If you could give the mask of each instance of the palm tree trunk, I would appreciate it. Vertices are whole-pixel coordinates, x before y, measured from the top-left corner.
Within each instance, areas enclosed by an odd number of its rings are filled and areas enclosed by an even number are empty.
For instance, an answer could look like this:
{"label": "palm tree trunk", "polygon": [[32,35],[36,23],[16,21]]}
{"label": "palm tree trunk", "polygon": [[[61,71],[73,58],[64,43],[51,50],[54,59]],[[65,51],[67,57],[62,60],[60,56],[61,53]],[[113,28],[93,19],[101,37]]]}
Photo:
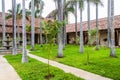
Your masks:
{"label": "palm tree trunk", "polygon": [[67,44],[67,37],[66,26],[68,23],[68,15],[66,15],[65,18],[66,23],[65,28],[65,44]]}
{"label": "palm tree trunk", "polygon": [[[66,25],[65,23],[64,30],[64,49],[67,43],[67,36],[66,29]],[[67,21],[67,16],[65,16],[65,21]]]}
{"label": "palm tree trunk", "polygon": [[[63,49],[65,49],[66,43],[66,23],[65,24],[63,28]],[[64,14],[66,13],[64,11],[63,17],[66,22],[66,16],[68,16]],[[66,0],[64,0],[64,5],[63,6],[66,4]]]}
{"label": "palm tree trunk", "polygon": [[20,28],[21,27],[17,26],[17,30],[18,42],[17,41],[18,46],[17,46],[19,50],[20,42]]}
{"label": "palm tree trunk", "polygon": [[91,39],[90,28],[90,1],[88,0],[87,4],[87,8],[88,18],[88,44],[90,47],[91,43]]}
{"label": "palm tree trunk", "polygon": [[111,0],[111,43],[110,50],[111,48],[110,56],[112,57],[116,57],[115,42],[115,38],[114,34],[115,36],[114,29],[114,0]]}
{"label": "palm tree trunk", "polygon": [[111,34],[110,29],[110,18],[111,16],[110,11],[111,7],[110,9],[111,5],[110,7],[111,1],[112,0],[108,0],[108,15],[107,24],[108,32],[107,39],[108,43],[108,47],[110,47],[111,40],[110,39],[110,32]]}
{"label": "palm tree trunk", "polygon": [[42,48],[42,23],[41,12],[40,13],[40,45]]}
{"label": "palm tree trunk", "polygon": [[99,35],[98,22],[98,3],[96,3],[96,50],[99,50]]}
{"label": "palm tree trunk", "polygon": [[6,1],[2,0],[2,46],[6,45],[4,43],[4,42],[6,38],[6,34],[5,23],[5,2]]}
{"label": "palm tree trunk", "polygon": [[35,35],[35,31],[34,26],[35,28],[34,19],[34,14],[35,16],[34,9],[34,0],[31,0],[31,42],[32,46],[31,50],[34,50],[34,45]]}
{"label": "palm tree trunk", "polygon": [[77,1],[75,4],[75,32],[76,38],[75,41],[77,45],[77,40],[78,36],[77,31]]}
{"label": "palm tree trunk", "polygon": [[22,20],[22,24],[23,30],[22,28],[23,34],[23,48],[22,59],[22,63],[28,62],[27,54],[26,49],[26,19],[25,14],[26,16],[25,5],[25,0],[22,0],[22,9],[23,7],[22,14],[22,18],[23,16]]}
{"label": "palm tree trunk", "polygon": [[[62,36],[62,27],[60,27],[58,35],[58,57],[63,57],[63,49]],[[57,0],[58,8],[58,19],[60,22],[63,21],[63,5],[62,7],[63,3],[62,2],[64,1],[61,0]]]}
{"label": "palm tree trunk", "polygon": [[66,25],[64,25],[63,30],[63,49],[65,49],[66,43]]}
{"label": "palm tree trunk", "polygon": [[13,14],[13,55],[16,55],[17,54],[17,50],[16,39],[16,0],[12,0],[12,4]]}
{"label": "palm tree trunk", "polygon": [[83,39],[83,34],[82,21],[82,9],[80,9],[80,52],[83,53],[84,52],[84,48]]}

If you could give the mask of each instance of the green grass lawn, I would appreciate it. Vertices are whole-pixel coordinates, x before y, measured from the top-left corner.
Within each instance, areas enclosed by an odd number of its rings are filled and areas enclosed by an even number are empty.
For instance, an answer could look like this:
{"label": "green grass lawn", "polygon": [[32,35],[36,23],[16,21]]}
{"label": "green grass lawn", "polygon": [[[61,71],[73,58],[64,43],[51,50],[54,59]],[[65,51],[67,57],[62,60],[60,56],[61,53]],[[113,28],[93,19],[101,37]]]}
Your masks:
{"label": "green grass lawn", "polygon": [[[84,50],[86,51],[82,54],[83,53],[79,53],[79,46],[73,45],[67,45],[65,50],[64,51],[64,56],[63,58],[59,58],[55,57],[57,56],[57,51],[58,47],[56,46],[55,45],[52,49],[52,53],[50,55],[50,59],[57,61],[61,63],[76,67],[91,72],[107,77],[111,78],[115,80],[120,80],[120,68],[119,70],[120,66],[120,49],[118,48],[116,49],[118,58],[112,58],[109,56],[110,50],[107,48],[105,48],[101,47],[100,50],[96,51],[94,47],[88,47],[86,46]],[[36,45],[35,48],[35,50],[30,53],[46,58],[48,58],[48,50],[47,45],[44,45],[42,48],[38,45]],[[86,62],[87,64],[87,54],[89,54],[89,62],[90,62],[87,66]],[[28,46],[28,49],[30,49],[30,46]]]}
{"label": "green grass lawn", "polygon": [[[23,80],[46,80],[45,77],[48,73],[47,72],[47,67],[48,65],[43,63],[31,58],[29,58],[29,62],[24,64],[21,63],[21,55],[14,55],[16,56],[10,55],[6,55],[5,57],[8,61],[15,69],[22,79]],[[53,76],[54,74],[54,77],[49,80],[84,80],[77,77],[74,76],[74,75],[66,73],[59,69],[54,67],[50,67],[50,71]]]}

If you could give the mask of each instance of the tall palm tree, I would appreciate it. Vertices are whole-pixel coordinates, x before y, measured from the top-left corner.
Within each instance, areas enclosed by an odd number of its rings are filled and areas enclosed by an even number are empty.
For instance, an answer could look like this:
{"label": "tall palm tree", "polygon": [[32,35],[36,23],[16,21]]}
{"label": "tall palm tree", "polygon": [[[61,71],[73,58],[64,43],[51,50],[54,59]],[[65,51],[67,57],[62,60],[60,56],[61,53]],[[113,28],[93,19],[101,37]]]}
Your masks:
{"label": "tall palm tree", "polygon": [[26,13],[25,6],[25,0],[22,0],[22,23],[23,31],[22,29],[23,33],[23,48],[22,59],[22,63],[28,62],[27,54],[26,49],[26,21],[25,17]]}
{"label": "tall palm tree", "polygon": [[[88,1],[88,9],[90,9],[90,2],[93,3],[96,5],[96,50],[99,50],[99,29],[98,29],[98,4],[104,5],[102,3],[101,0],[87,0]],[[88,19],[88,33],[89,33],[89,29],[90,29],[90,22],[89,21],[90,20],[90,14],[88,14],[89,17],[88,17],[89,19]],[[90,10],[88,10],[88,13]],[[88,39],[90,38],[90,36],[89,37]],[[88,40],[89,42],[90,40]],[[89,34],[89,35],[91,35]],[[91,42],[90,43],[91,43]]]}
{"label": "tall palm tree", "polygon": [[13,19],[12,17],[13,23],[13,55],[16,55],[17,54],[17,50],[16,37],[16,0],[12,0],[12,5],[13,13],[12,11],[13,15]]}
{"label": "tall palm tree", "polygon": [[102,6],[102,4],[101,0],[94,0],[94,2],[96,6],[96,50],[99,50],[99,35],[98,22],[98,6],[99,2]]}
{"label": "tall palm tree", "polygon": [[[32,0],[29,4],[29,9],[32,9],[32,4],[34,4],[34,10],[35,8],[34,12],[35,10],[34,16],[35,14],[35,18],[40,17],[40,46],[42,46],[42,27],[41,29],[42,25],[42,17],[41,19],[42,11],[44,6],[44,2],[41,0],[34,0],[34,3],[32,3]],[[32,41],[33,41],[33,40],[32,39]]]}
{"label": "tall palm tree", "polygon": [[76,43],[77,45],[77,40],[78,36],[77,31],[77,2],[76,0],[75,7],[75,29],[76,39]]}
{"label": "tall palm tree", "polygon": [[110,18],[111,16],[110,11],[111,7],[110,9],[111,5],[111,0],[108,0],[108,10],[107,15],[108,13],[107,24],[108,32],[107,39],[108,43],[108,47],[110,47],[110,32],[111,34],[110,29]]}
{"label": "tall palm tree", "polygon": [[69,0],[71,1],[70,6],[71,4],[74,9],[74,11],[72,12],[75,17],[75,42],[77,45],[77,39],[78,37],[77,30],[78,32],[77,27],[77,8],[78,6],[77,5],[79,1],[80,0],[76,1],[78,0]]}
{"label": "tall palm tree", "polygon": [[88,44],[90,47],[91,43],[91,39],[90,28],[90,0],[87,0],[87,11],[88,23]]}
{"label": "tall palm tree", "polygon": [[6,38],[6,34],[5,23],[5,0],[2,0],[2,46],[4,46],[4,42]]}
{"label": "tall palm tree", "polygon": [[97,30],[96,35],[96,50],[99,50],[99,38],[98,25],[98,3],[96,3],[96,26]]}
{"label": "tall palm tree", "polygon": [[111,50],[110,55],[112,57],[118,57],[116,56],[115,43],[115,38],[114,34],[115,36],[114,29],[114,0],[111,0],[111,12],[110,10],[111,16],[111,27],[110,25],[111,33],[110,37],[111,35],[110,39],[111,37],[111,41],[110,50]]}
{"label": "tall palm tree", "polygon": [[64,13],[63,18],[63,19],[65,22],[63,29],[63,48],[64,50],[66,43],[67,45],[67,39],[66,26],[68,23],[68,13],[70,12],[74,13],[73,3],[74,4],[73,2],[72,4],[73,0],[69,0],[68,2],[68,0],[64,0],[63,11],[63,15]]}
{"label": "tall palm tree", "polygon": [[99,34],[98,29],[99,31],[98,26],[98,0],[95,1],[96,5],[96,50],[99,50],[99,36],[98,38]]}
{"label": "tall palm tree", "polygon": [[34,0],[31,0],[31,43],[32,45],[31,50],[34,50],[35,38],[35,27],[34,29],[35,25],[35,21],[34,17],[35,13],[34,10],[35,12],[34,7]]}
{"label": "tall palm tree", "polygon": [[84,51],[84,45],[83,42],[84,44],[83,39],[83,33],[82,20],[82,14],[84,2],[83,0],[79,0],[79,4],[80,14],[80,52],[83,53]]}
{"label": "tall palm tree", "polygon": [[[63,5],[64,3],[63,8],[63,12],[64,16],[63,14],[63,19],[65,23],[64,22],[63,33],[63,49],[65,49],[65,45],[67,44],[67,39],[66,28],[66,24],[68,24],[68,13],[71,12],[73,13],[74,12],[73,3],[72,4],[73,0],[68,0],[70,1],[66,0],[62,1],[64,2]],[[58,15],[57,12],[58,11],[57,2],[56,3],[57,0],[54,0],[55,4],[57,8],[51,12],[48,16],[53,17],[55,19],[57,19],[56,15],[57,16]]]}
{"label": "tall palm tree", "polygon": [[39,3],[40,7],[40,45],[42,48],[42,42],[43,44],[42,37],[42,25],[43,27],[42,20],[42,11],[44,6],[44,2],[41,0],[40,1],[40,5]]}
{"label": "tall palm tree", "polygon": [[[66,25],[68,22],[68,12],[66,8],[65,7],[65,11],[63,13],[63,19],[65,22],[66,23],[62,26],[64,26],[63,29],[63,49],[65,49],[67,41],[67,36],[66,29]],[[63,5],[64,3],[63,7],[68,3],[66,2],[68,1],[64,0],[64,1]]]}
{"label": "tall palm tree", "polygon": [[[62,26],[59,30],[58,37],[58,57],[63,57],[63,49],[62,36]],[[59,22],[63,21],[63,0],[57,0],[58,10],[58,21],[61,21]]]}

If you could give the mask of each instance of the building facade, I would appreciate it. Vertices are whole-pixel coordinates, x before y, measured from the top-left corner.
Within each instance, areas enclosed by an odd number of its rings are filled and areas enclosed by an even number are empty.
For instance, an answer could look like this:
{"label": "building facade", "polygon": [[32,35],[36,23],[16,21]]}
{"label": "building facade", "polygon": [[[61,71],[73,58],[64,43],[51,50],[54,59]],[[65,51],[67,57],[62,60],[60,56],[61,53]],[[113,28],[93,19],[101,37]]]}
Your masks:
{"label": "building facade", "polygon": [[[107,35],[107,31],[108,33],[107,28],[107,18],[103,18],[99,19],[98,25],[99,31],[99,44],[105,46],[108,44]],[[120,15],[114,17],[114,22],[115,36],[115,44],[116,46],[120,46]],[[74,43],[75,41],[75,24],[68,24],[66,28],[67,32],[68,43]],[[85,21],[82,23],[83,27],[83,34],[84,44],[87,44],[88,40],[88,30],[87,25],[88,27],[87,22],[88,21]],[[94,20],[89,21],[92,22],[90,24],[90,28],[91,30],[95,30],[96,28],[96,21]],[[91,39],[93,45],[95,42],[95,36],[91,36],[92,38]],[[78,35],[79,35],[80,27],[80,23],[78,23],[77,26],[78,31]]]}

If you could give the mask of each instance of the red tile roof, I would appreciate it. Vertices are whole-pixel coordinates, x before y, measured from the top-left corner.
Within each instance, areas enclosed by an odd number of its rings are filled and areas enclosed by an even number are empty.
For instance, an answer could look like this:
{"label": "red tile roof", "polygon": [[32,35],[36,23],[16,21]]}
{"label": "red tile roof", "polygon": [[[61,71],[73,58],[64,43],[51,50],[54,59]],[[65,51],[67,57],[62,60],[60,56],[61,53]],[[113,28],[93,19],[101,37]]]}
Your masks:
{"label": "red tile roof", "polygon": [[[99,26],[98,24],[99,30],[106,30],[107,28],[107,18],[102,18],[100,19],[99,20]],[[116,16],[114,18],[114,28],[116,29],[120,28],[120,15]],[[74,23],[72,24],[68,24],[66,27],[66,29],[67,33],[74,32],[75,32],[75,24]],[[96,29],[96,21],[95,20],[91,20],[90,26],[91,30]],[[88,30],[87,26],[88,27],[87,21],[85,21],[82,23],[83,27],[83,31],[87,31]],[[80,23],[78,23],[77,26],[78,31],[80,31]]]}
{"label": "red tile roof", "polygon": [[[8,19],[6,19],[6,32],[8,33],[12,33],[12,18]],[[35,18],[35,27],[39,28],[40,26],[40,19],[39,18]],[[2,13],[0,11],[0,27],[2,26]],[[16,25],[20,25],[18,26],[22,27],[22,19],[18,21],[20,22]],[[26,20],[26,25],[31,25],[30,21]],[[44,20],[50,20],[52,19],[46,18],[41,18]],[[36,33],[39,33],[40,31],[38,29],[34,32]],[[2,34],[2,28],[0,28],[0,34],[1,32]],[[9,13],[4,14],[7,16],[8,14]],[[22,29],[20,31],[22,34]],[[31,18],[30,17],[30,19],[31,19]]]}

